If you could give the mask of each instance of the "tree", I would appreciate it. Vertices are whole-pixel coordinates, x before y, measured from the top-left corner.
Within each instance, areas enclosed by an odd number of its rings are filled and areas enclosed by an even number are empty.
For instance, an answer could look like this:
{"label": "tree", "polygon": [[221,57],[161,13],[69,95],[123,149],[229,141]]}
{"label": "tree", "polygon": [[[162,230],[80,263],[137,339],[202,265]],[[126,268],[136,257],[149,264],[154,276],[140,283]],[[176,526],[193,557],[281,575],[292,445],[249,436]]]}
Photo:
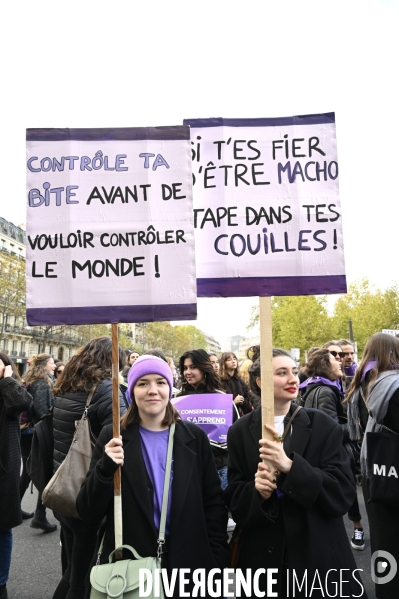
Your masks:
{"label": "tree", "polygon": [[196,327],[192,325],[182,325],[174,327],[185,335],[189,336],[190,342],[190,346],[186,348],[186,350],[197,349],[207,349],[207,342],[204,334]]}
{"label": "tree", "polygon": [[6,256],[0,255],[0,310],[2,314],[0,321],[0,339],[6,338],[7,329],[11,319],[20,319],[25,317],[26,309],[25,300],[26,294],[25,261],[17,257],[7,254]]}
{"label": "tree", "polygon": [[358,345],[358,352],[362,353],[367,340],[373,333],[379,332],[383,329],[399,329],[399,289],[395,283],[384,291],[376,289],[366,278],[349,286],[349,290],[347,294],[339,298],[336,302],[332,319],[333,330],[336,337],[348,337],[348,321],[352,320],[354,338]]}
{"label": "tree", "polygon": [[[331,321],[327,312],[326,305],[326,296],[309,296],[281,296],[272,298],[272,334],[274,347],[281,347],[287,349],[298,347],[301,351],[301,360],[304,356],[304,352],[313,346],[318,346],[323,344],[331,338]],[[259,326],[259,313],[258,308],[254,307],[251,314],[250,327]]]}

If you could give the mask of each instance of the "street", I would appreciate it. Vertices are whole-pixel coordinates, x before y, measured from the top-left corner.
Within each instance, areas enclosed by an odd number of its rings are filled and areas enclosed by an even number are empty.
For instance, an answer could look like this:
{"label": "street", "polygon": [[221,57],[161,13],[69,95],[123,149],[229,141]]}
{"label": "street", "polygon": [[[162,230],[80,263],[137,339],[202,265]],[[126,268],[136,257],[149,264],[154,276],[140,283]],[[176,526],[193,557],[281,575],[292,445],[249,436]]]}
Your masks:
{"label": "street", "polygon": [[[56,532],[46,534],[31,528],[29,519],[13,530],[14,540],[12,562],[8,589],[9,599],[51,599],[55,589],[61,577],[60,546],[59,526]],[[353,551],[359,569],[364,569],[361,574],[363,584],[366,589],[369,599],[375,599],[374,588],[370,574],[370,550],[368,525],[361,488],[358,486],[358,496],[366,540],[366,547],[364,551]],[[36,490],[31,494],[29,486],[23,501],[23,509],[27,511],[34,511],[37,495]],[[345,517],[345,524],[349,538],[352,534],[352,523]],[[56,522],[51,511],[48,511],[48,518],[52,523]]]}

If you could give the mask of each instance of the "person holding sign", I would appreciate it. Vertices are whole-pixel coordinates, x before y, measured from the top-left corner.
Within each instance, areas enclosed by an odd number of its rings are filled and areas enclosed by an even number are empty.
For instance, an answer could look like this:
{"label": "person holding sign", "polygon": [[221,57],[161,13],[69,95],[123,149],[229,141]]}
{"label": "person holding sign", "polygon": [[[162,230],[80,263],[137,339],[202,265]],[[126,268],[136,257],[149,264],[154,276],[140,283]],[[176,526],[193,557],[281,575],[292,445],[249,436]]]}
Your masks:
{"label": "person holding sign", "polygon": [[[251,568],[253,577],[258,569],[265,568],[257,580],[261,591],[267,592],[269,569],[274,568],[278,597],[318,597],[333,596],[340,583],[342,596],[366,597],[349,544],[342,517],[353,503],[356,493],[348,457],[343,447],[341,427],[320,410],[299,408],[294,402],[298,394],[298,378],[296,364],[285,350],[273,349],[274,404],[275,416],[274,428],[267,425],[268,430],[276,439],[272,440],[263,439],[260,408],[241,418],[230,429],[228,435],[229,459],[229,484],[225,494],[225,499],[242,534],[242,541],[237,567],[242,570]],[[261,387],[259,358],[250,369],[252,382]]]}
{"label": "person holding sign", "polygon": [[[114,473],[121,465],[121,480],[123,527],[123,544],[132,546],[140,556],[156,556],[162,502],[168,442],[171,424],[175,423],[171,478],[166,523],[166,542],[162,555],[162,567],[167,569],[168,579],[172,580],[171,573],[173,568],[203,569],[223,568],[227,565],[228,553],[226,528],[227,511],[223,503],[219,480],[207,436],[198,426],[181,420],[171,401],[173,385],[172,373],[168,364],[156,356],[143,355],[134,362],[128,376],[129,393],[132,402],[127,413],[121,418],[121,438],[112,438],[112,426],[104,428],[97,441],[89,472],[77,498],[77,509],[83,521],[96,526],[106,517],[104,529],[99,535],[99,540],[105,535],[100,561],[106,564],[109,555],[115,548],[114,517]],[[173,596],[178,596],[176,585]],[[127,552],[125,558],[132,557]]]}
{"label": "person holding sign", "polygon": [[[188,395],[214,393],[225,393],[219,378],[215,371],[208,355],[206,351],[201,349],[186,351],[181,357],[179,363],[180,372],[183,378],[182,389],[178,397]],[[227,486],[227,443],[210,440],[223,491]],[[233,418],[236,419],[239,413],[233,402]]]}

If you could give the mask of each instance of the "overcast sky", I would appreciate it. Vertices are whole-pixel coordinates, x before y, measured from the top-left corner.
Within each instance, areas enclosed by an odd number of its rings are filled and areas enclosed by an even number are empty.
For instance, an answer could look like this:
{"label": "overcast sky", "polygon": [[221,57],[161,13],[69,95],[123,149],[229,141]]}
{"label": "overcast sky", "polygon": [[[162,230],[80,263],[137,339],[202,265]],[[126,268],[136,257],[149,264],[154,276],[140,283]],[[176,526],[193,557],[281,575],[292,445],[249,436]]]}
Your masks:
{"label": "overcast sky", "polygon": [[[381,288],[399,280],[397,263],[399,219],[397,177],[399,160],[398,91],[398,1],[252,1],[236,4],[225,0],[193,2],[171,0],[139,2],[120,0],[116,3],[71,0],[61,3],[38,1],[6,3],[2,11],[1,53],[2,57],[1,165],[1,216],[17,224],[25,223],[25,129],[29,127],[110,127],[180,125],[184,118],[214,117],[271,117],[328,112],[336,112],[337,136],[347,278],[349,283],[365,276]],[[245,333],[251,307],[258,299],[199,299],[197,326],[222,342],[226,336]]]}

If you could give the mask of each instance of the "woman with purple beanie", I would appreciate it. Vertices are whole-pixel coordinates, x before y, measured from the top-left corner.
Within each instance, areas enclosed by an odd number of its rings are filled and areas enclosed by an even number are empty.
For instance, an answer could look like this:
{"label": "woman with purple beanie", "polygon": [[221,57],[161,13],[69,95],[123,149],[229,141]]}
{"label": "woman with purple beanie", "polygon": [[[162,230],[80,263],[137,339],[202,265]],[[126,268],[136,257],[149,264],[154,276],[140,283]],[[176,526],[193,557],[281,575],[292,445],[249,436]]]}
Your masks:
{"label": "woman with purple beanie", "polygon": [[[114,549],[114,494],[113,479],[115,471],[121,466],[122,511],[123,523],[123,544],[132,546],[140,556],[156,556],[165,474],[167,449],[171,424],[175,425],[170,488],[166,522],[166,541],[162,554],[162,567],[167,569],[169,581],[174,568],[187,568],[192,572],[199,567],[208,570],[227,567],[228,555],[226,527],[227,512],[223,502],[219,479],[207,436],[198,426],[181,420],[178,413],[170,402],[173,384],[171,369],[167,363],[155,356],[143,355],[136,360],[128,373],[128,387],[131,404],[126,414],[121,418],[121,438],[113,438],[112,426],[105,427],[98,438],[88,474],[77,498],[77,508],[81,518],[88,523],[98,523],[107,518],[98,539],[105,538],[99,563],[106,563],[110,554]],[[124,559],[132,558],[131,552],[124,552]],[[177,584],[173,595],[179,597],[179,589]]]}

